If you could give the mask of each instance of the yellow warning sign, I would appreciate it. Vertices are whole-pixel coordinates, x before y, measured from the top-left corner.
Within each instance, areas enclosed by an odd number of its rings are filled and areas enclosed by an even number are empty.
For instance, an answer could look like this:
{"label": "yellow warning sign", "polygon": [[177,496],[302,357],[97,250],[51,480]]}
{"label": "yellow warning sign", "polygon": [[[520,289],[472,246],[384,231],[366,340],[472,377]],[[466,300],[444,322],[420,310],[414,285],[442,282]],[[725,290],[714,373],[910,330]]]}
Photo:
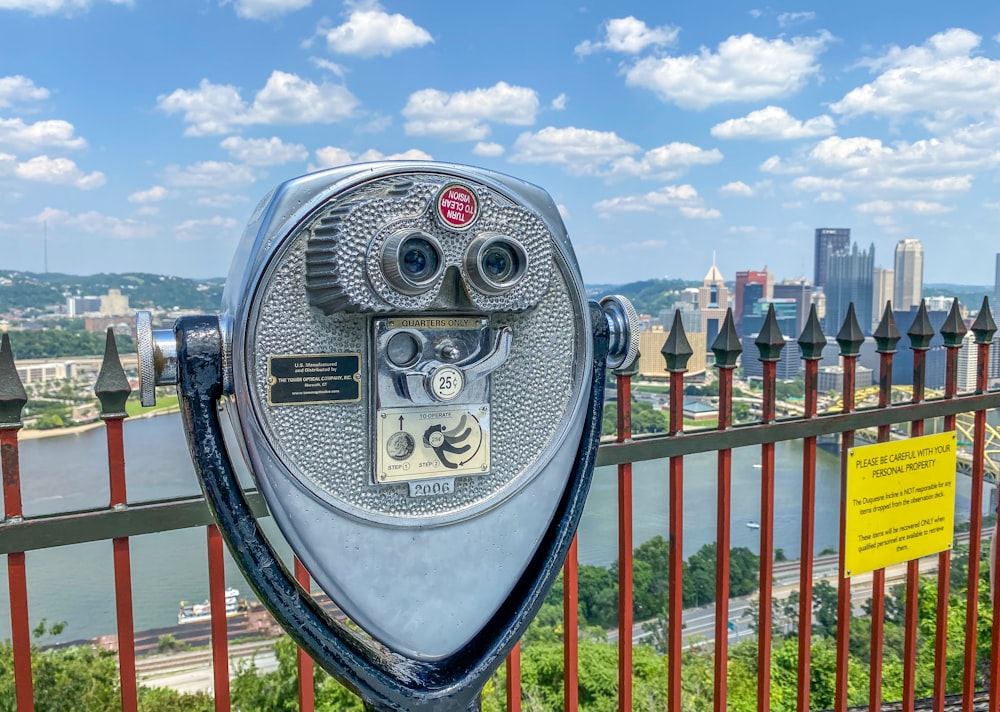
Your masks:
{"label": "yellow warning sign", "polygon": [[845,548],[845,576],[852,576],[950,549],[953,540],[956,460],[956,436],[954,431],[854,448],[848,452]]}

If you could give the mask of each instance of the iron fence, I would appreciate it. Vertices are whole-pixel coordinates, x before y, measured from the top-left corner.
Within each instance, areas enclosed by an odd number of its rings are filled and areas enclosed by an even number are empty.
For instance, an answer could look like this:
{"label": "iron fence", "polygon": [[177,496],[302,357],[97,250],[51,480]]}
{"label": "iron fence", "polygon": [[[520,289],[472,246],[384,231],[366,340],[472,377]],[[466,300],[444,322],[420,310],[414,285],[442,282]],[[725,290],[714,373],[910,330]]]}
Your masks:
{"label": "iron fence", "polygon": [[[933,710],[945,710],[948,674],[961,674],[961,709],[1000,710],[1000,620],[994,614],[989,661],[977,663],[978,606],[984,481],[997,476],[996,431],[987,424],[987,412],[1000,407],[1000,391],[989,389],[990,350],[997,329],[986,299],[968,329],[956,303],[938,332],[944,341],[946,372],[942,394],[926,399],[926,354],[935,335],[922,305],[907,331],[913,366],[911,396],[904,402],[893,402],[893,359],[902,336],[888,307],[873,335],[880,363],[876,405],[859,409],[855,390],[857,363],[864,337],[851,308],[836,337],[842,366],[842,395],[834,412],[819,412],[818,366],[827,342],[814,309],[797,341],[804,370],[804,401],[793,416],[778,418],[776,365],[786,344],[771,310],[755,343],[758,354],[743,353],[730,313],[711,346],[718,380],[718,421],[714,428],[686,432],[683,418],[684,378],[691,351],[678,312],[662,349],[669,385],[669,414],[666,434],[632,436],[632,369],[616,371],[617,419],[615,436],[602,444],[597,465],[616,465],[618,490],[619,710],[633,707],[633,514],[632,463],[650,460],[664,461],[668,488],[669,573],[666,618],[667,710],[682,710],[683,542],[685,516],[714,516],[717,521],[714,630],[712,641],[715,711],[727,710],[733,448],[760,448],[760,563],[757,637],[757,709],[771,709],[775,506],[775,444],[790,441],[802,442],[802,484],[798,621],[813,620],[817,451],[819,438],[838,437],[840,458],[839,542],[845,541],[848,452],[858,440],[890,441],[901,424],[914,436],[923,434],[927,420],[942,419],[944,430],[955,430],[961,416],[973,441],[963,467],[971,474],[969,551],[964,648],[960,672],[948,670],[949,581],[950,549],[937,554],[937,602],[934,618]],[[26,397],[14,366],[7,334],[0,345],[0,444],[4,509],[0,530],[0,553],[6,555],[18,711],[34,710],[25,552],[82,542],[110,540],[113,553],[121,698],[124,711],[138,708],[129,538],[142,534],[205,526],[208,558],[215,703],[218,710],[230,709],[228,644],[225,599],[222,540],[201,497],[127,504],[123,424],[129,388],[111,334],[96,390],[107,437],[110,498],[107,507],[25,518],[21,502],[18,433]],[[575,542],[564,568],[564,709],[578,709],[578,562]],[[850,624],[853,615],[851,578],[844,576],[844,546],[839,547],[837,594],[835,710],[848,709]],[[901,709],[915,709],[920,568],[916,560],[907,563]],[[881,709],[887,577],[882,569],[872,575],[868,708]],[[684,503],[685,457],[700,453],[717,454],[716,512],[690,511]],[[759,416],[754,422],[733,425],[734,372],[740,359],[758,358],[764,366]],[[812,626],[797,626],[797,711],[810,710]],[[968,330],[974,335],[976,359],[975,390],[958,393],[958,356]],[[520,647],[515,647],[506,663],[507,710],[521,710]],[[312,665],[299,651],[299,708],[314,709]],[[249,498],[257,515],[267,516],[261,497],[251,491]],[[296,559],[295,577],[308,591],[309,575]]]}

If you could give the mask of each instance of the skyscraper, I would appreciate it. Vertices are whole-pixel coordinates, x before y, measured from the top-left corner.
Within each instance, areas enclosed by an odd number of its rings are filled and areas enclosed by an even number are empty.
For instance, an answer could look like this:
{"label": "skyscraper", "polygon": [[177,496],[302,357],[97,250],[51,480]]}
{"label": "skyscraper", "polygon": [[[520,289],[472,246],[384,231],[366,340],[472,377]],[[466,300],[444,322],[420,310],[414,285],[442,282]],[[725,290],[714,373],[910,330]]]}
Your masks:
{"label": "skyscraper", "polygon": [[894,300],[894,270],[880,267],[875,267],[873,277],[873,319],[878,322],[885,307],[887,302]]}
{"label": "skyscraper", "polygon": [[835,251],[848,250],[850,246],[850,228],[816,228],[815,233],[814,258],[814,278],[813,282],[815,288],[826,288],[828,270],[827,261],[828,248],[832,248]]}
{"label": "skyscraper", "polygon": [[804,328],[808,317],[812,296],[812,286],[804,278],[785,280],[773,286],[773,299],[795,299],[797,319],[794,332],[788,335],[797,337]]}
{"label": "skyscraper", "polygon": [[717,336],[725,318],[729,299],[729,291],[724,282],[722,274],[715,264],[713,258],[713,263],[706,275],[702,286],[699,290],[698,304],[701,317],[701,332],[706,333],[706,347],[710,349]]}
{"label": "skyscraper", "polygon": [[824,332],[831,336],[838,332],[847,314],[849,304],[853,302],[858,323],[865,335],[872,334],[873,308],[873,274],[875,249],[872,243],[867,251],[860,251],[855,242],[849,251],[846,249],[838,250],[828,247],[827,261],[826,310],[824,325]]}
{"label": "skyscraper", "polygon": [[923,246],[919,240],[909,238],[898,241],[895,251],[894,288],[893,307],[905,312],[915,306],[919,306],[922,297],[923,273]]}
{"label": "skyscraper", "polygon": [[[736,273],[734,296],[734,307],[733,311],[735,326],[739,329],[743,315],[752,313],[752,307],[757,298],[770,298],[768,287],[768,271],[744,270]],[[748,295],[746,290],[749,285],[760,285],[760,291],[752,290]]]}

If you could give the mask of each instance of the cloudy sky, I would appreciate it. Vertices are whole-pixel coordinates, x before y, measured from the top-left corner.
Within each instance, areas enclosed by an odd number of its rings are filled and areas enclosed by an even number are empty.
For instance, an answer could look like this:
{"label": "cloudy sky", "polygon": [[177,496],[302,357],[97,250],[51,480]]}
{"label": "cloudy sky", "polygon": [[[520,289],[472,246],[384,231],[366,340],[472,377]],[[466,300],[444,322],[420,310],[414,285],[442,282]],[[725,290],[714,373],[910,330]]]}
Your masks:
{"label": "cloudy sky", "polygon": [[484,166],[530,180],[548,190],[562,210],[587,282],[621,282],[663,276],[701,279],[714,259],[729,280],[737,270],[768,267],[780,277],[811,276],[814,227],[850,227],[858,242],[876,244],[876,263],[891,267],[893,246],[902,237],[917,237],[926,245],[925,281],[989,285],[1000,242],[1000,4],[990,1],[920,4],[890,0],[803,4],[620,2],[349,2],[313,0],[0,0],[0,269],[43,270],[43,232],[47,231],[50,272],[145,271],[200,277],[225,275],[242,228],[259,198],[284,179],[329,166],[383,158],[433,159]]}

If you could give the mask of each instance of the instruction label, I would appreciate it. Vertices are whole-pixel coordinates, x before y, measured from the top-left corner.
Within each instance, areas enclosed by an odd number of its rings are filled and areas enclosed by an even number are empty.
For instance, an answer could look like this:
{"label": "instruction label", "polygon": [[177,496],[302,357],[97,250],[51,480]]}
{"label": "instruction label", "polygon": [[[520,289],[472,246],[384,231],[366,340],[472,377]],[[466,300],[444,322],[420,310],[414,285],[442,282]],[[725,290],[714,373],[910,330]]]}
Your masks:
{"label": "instruction label", "polygon": [[[490,468],[490,428],[488,403],[449,407],[435,406],[390,408],[379,410],[376,416],[377,436],[376,481],[381,484],[453,477],[457,475],[486,474]],[[452,490],[424,492],[422,488],[411,488],[411,494],[447,494]]]}
{"label": "instruction label", "polygon": [[307,354],[273,355],[268,358],[268,404],[272,406],[356,402],[360,400],[360,353],[339,353],[335,354]]}
{"label": "instruction label", "polygon": [[852,576],[950,549],[954,534],[954,523],[956,456],[956,436],[953,431],[854,448],[848,452],[845,542],[845,576]]}

